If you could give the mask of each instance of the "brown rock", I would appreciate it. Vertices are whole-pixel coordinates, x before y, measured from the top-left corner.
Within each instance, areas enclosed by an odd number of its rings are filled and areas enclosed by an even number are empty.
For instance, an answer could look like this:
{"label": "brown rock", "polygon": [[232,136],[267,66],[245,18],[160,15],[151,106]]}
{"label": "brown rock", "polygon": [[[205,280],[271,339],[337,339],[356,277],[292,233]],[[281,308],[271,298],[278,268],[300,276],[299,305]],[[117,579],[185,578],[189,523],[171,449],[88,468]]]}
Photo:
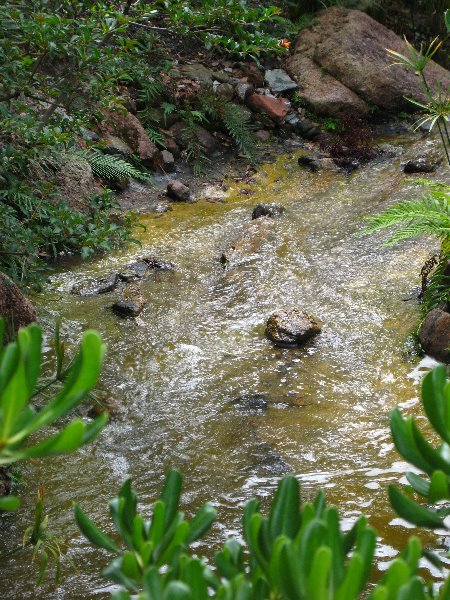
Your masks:
{"label": "brown rock", "polygon": [[38,174],[37,177],[44,177],[46,181],[52,184],[56,187],[57,195],[53,196],[52,201],[57,202],[65,201],[73,210],[81,212],[85,211],[92,196],[98,189],[89,163],[83,157],[66,154],[61,154],[56,169],[53,173],[48,169],[44,174]]}
{"label": "brown rock", "polygon": [[275,345],[283,347],[292,347],[301,345],[312,337],[320,333],[322,326],[321,322],[313,316],[308,315],[305,311],[296,308],[288,310],[281,310],[271,315],[268,320],[266,326],[266,335]]}
{"label": "brown rock", "polygon": [[275,122],[279,124],[282,123],[289,111],[290,107],[289,101],[284,98],[279,98],[269,95],[263,95],[253,94],[246,100],[249,107],[257,112],[266,114]]}
{"label": "brown rock", "polygon": [[[197,127],[196,131],[200,142],[202,146],[207,153],[212,153],[218,149],[218,143],[215,137],[210,134],[207,130],[201,127]],[[186,124],[182,122],[178,122],[168,129],[175,141],[181,148],[186,148],[187,144],[187,128]]]}
{"label": "brown rock", "polygon": [[264,84],[264,75],[263,73],[254,62],[249,63],[240,63],[239,67],[242,74],[247,80],[247,82],[252,84],[256,87],[262,87]]}
{"label": "brown rock", "polygon": [[289,60],[287,64],[287,70],[299,85],[299,95],[317,114],[327,116],[337,116],[350,112],[364,115],[369,113],[369,106],[353,92],[336,79],[325,73],[309,56],[297,51]]}
{"label": "brown rock", "polygon": [[177,201],[185,201],[187,202],[191,200],[191,194],[189,188],[181,182],[177,180],[169,180],[167,187],[167,195],[173,199]]}
{"label": "brown rock", "polygon": [[269,140],[270,138],[270,132],[266,130],[262,129],[256,131],[255,135],[259,140],[264,142]]}
{"label": "brown rock", "polygon": [[170,132],[163,132],[167,135],[165,135],[164,144],[166,148],[175,158],[179,158],[181,153],[180,147],[178,145]]}
{"label": "brown rock", "polygon": [[446,363],[450,363],[450,314],[439,308],[435,308],[427,315],[419,331],[419,340],[425,352],[438,360]]}
{"label": "brown rock", "polygon": [[0,272],[0,317],[5,318],[6,331],[17,333],[20,327],[29,325],[37,320],[37,314],[36,310],[32,304],[22,293],[18,286],[6,275]]}
{"label": "brown rock", "polygon": [[149,166],[156,166],[160,161],[160,154],[158,149],[154,143],[150,140],[144,128],[137,117],[128,112],[108,111],[106,114],[106,122],[108,127],[116,134],[125,141],[138,156],[144,165]]}
{"label": "brown rock", "polygon": [[230,83],[221,83],[217,86],[216,93],[223,98],[228,101],[230,101],[233,99],[235,90],[234,91],[234,86]]}
{"label": "brown rock", "polygon": [[[387,110],[414,110],[414,106],[405,99],[410,98],[420,101],[426,101],[414,72],[400,65],[393,65],[385,49],[391,49],[402,54],[408,54],[405,42],[393,32],[361,11],[345,9],[336,5],[316,15],[313,26],[301,31],[294,53],[287,62],[286,69],[299,85],[299,93],[318,113],[337,116],[347,108],[364,114],[368,110],[364,100]],[[427,78],[433,90],[437,91],[437,83],[440,79],[445,90],[450,82],[450,75],[448,71],[431,61],[427,68]],[[354,95],[359,96],[359,102],[355,100]]]}

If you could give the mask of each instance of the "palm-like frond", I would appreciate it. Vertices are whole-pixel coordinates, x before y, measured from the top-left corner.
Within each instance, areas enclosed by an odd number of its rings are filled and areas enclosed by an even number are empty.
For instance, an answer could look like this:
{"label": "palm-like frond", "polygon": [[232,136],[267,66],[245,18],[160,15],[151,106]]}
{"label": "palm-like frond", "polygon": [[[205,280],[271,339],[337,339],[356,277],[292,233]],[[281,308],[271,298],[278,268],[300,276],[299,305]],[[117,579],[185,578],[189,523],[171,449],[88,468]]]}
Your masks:
{"label": "palm-like frond", "polygon": [[430,189],[430,194],[419,199],[402,202],[391,207],[379,215],[368,218],[369,224],[364,230],[365,234],[397,226],[399,228],[386,240],[385,245],[391,245],[404,240],[426,235],[432,235],[444,240],[450,237],[450,195],[438,190]]}
{"label": "palm-like frond", "polygon": [[150,178],[146,174],[139,170],[129,163],[122,159],[113,155],[106,155],[98,151],[94,151],[86,154],[86,160],[90,165],[95,176],[111,181],[125,181],[131,178],[141,181],[146,181]]}

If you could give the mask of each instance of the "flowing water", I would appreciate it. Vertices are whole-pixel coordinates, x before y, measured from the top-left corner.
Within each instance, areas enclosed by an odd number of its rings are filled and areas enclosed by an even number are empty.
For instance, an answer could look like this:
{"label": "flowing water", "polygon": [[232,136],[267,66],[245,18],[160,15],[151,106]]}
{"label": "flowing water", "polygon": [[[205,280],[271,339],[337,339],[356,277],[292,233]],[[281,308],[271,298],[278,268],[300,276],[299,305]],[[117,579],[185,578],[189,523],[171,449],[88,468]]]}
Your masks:
{"label": "flowing water", "polygon": [[[19,555],[2,564],[2,599],[55,598],[73,599],[106,598],[109,587],[98,573],[108,560],[106,553],[92,549],[78,533],[70,510],[74,499],[107,531],[112,531],[106,505],[124,479],[131,476],[147,514],[169,466],[183,470],[185,483],[183,504],[188,514],[208,499],[218,507],[218,521],[203,546],[207,554],[230,535],[239,535],[241,509],[246,500],[257,494],[266,505],[281,474],[292,471],[300,478],[304,497],[310,498],[323,486],[330,501],[339,504],[346,526],[362,511],[379,532],[378,556],[382,570],[411,533],[388,506],[386,483],[400,480],[406,468],[393,448],[388,427],[388,414],[395,405],[420,414],[418,398],[418,359],[409,353],[408,336],[418,319],[416,297],[419,270],[433,247],[429,241],[408,243],[392,248],[381,248],[382,236],[359,236],[365,214],[375,214],[394,201],[419,193],[415,183],[402,184],[400,161],[414,150],[408,145],[391,146],[397,157],[379,159],[351,175],[322,172],[314,175],[298,167],[295,153],[283,155],[261,169],[251,185],[232,182],[227,201],[174,205],[172,212],[144,217],[146,232],[141,234],[142,248],[131,247],[96,261],[69,266],[52,276],[48,289],[34,299],[47,329],[61,315],[65,337],[73,346],[85,328],[97,328],[109,346],[102,383],[119,400],[119,412],[95,443],[74,454],[24,465],[20,470],[23,511],[1,520],[0,527],[3,548],[19,539],[29,521],[38,481],[45,483],[51,527],[68,546],[67,556],[76,564],[77,572],[68,563],[61,585],[36,589],[29,555]],[[74,283],[117,269],[137,256],[152,253],[177,264],[177,272],[149,275],[142,287],[148,304],[137,323],[115,317],[107,308],[114,294],[83,298],[69,294]],[[264,322],[276,308],[301,307],[322,319],[324,331],[303,349],[276,349],[264,336]],[[240,239],[250,219],[254,203],[280,201],[287,207],[283,218],[271,222],[263,237],[254,231],[239,264],[225,270],[218,259],[223,251]],[[241,396],[259,394],[270,400],[266,410],[234,401]],[[444,536],[431,540],[436,548],[446,547]],[[241,188],[252,188],[254,195],[239,195]]]}

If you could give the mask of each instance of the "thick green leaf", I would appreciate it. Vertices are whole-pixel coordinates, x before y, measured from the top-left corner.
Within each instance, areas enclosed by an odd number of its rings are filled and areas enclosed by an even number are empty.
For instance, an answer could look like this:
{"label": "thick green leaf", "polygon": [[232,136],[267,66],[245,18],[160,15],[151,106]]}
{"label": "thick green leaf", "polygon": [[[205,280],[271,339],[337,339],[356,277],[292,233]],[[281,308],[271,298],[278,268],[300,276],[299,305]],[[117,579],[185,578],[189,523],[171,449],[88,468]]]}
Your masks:
{"label": "thick green leaf", "polygon": [[208,590],[204,575],[204,569],[205,567],[201,561],[197,559],[189,559],[189,561],[183,572],[183,581],[189,586],[193,600],[204,600],[208,598]]}
{"label": "thick green leaf", "polygon": [[20,499],[15,496],[2,496],[4,497],[0,497],[0,511],[5,511],[10,512],[14,511],[18,509],[20,505]]}
{"label": "thick green leaf", "polygon": [[333,558],[333,551],[335,550],[328,547],[322,546],[317,551],[314,557],[310,573],[307,582],[307,586],[308,600],[327,600],[330,596],[330,571]]}
{"label": "thick green leaf", "polygon": [[296,536],[300,525],[300,490],[298,480],[293,476],[286,476],[279,482],[276,494],[271,506],[269,517],[269,531],[272,544],[278,536],[282,534],[287,536],[292,539]]}
{"label": "thick green leaf", "polygon": [[420,452],[417,448],[416,443],[412,429],[412,418],[410,417],[405,420],[398,409],[394,409],[391,414],[390,421],[391,431],[396,448],[401,455],[409,462],[421,470],[427,473],[431,473],[433,469],[431,465],[425,460]]}
{"label": "thick green leaf", "polygon": [[445,366],[441,365],[432,370],[424,378],[422,384],[422,401],[427,416],[431,424],[435,430],[446,443],[450,443],[450,429],[447,429],[445,421],[445,403],[444,392],[446,385],[446,370]]}
{"label": "thick green leaf", "polygon": [[215,520],[217,513],[216,509],[209,503],[205,503],[199,510],[190,522],[190,529],[188,537],[186,541],[189,544],[201,538],[210,528]]}
{"label": "thick green leaf", "polygon": [[186,584],[178,581],[171,581],[164,592],[163,596],[163,600],[192,600],[192,595],[189,588]]}
{"label": "thick green leaf", "polygon": [[446,500],[450,499],[448,476],[442,471],[437,470],[432,473],[429,494],[429,503],[435,503],[441,500]]}
{"label": "thick green leaf", "polygon": [[160,496],[160,500],[164,502],[166,508],[164,525],[166,529],[168,528],[175,517],[178,510],[182,486],[182,476],[177,470],[171,469],[168,473],[164,485],[163,490]]}
{"label": "thick green leaf", "polygon": [[26,380],[29,397],[33,394],[40,372],[42,337],[42,332],[40,326],[33,324],[28,327],[20,329],[18,335],[18,342],[21,354],[21,357],[24,362],[26,373]]}
{"label": "thick green leaf", "polygon": [[338,588],[334,597],[334,600],[353,600],[357,598],[365,582],[363,578],[364,576],[364,565],[361,557],[356,551],[352,556],[346,570],[344,578],[342,582]]}
{"label": "thick green leaf", "polygon": [[427,497],[429,493],[430,483],[426,481],[421,477],[416,474],[411,472],[407,472],[406,477],[408,481],[417,493],[423,496]]}
{"label": "thick green leaf", "polygon": [[119,553],[119,549],[113,540],[101,531],[81,509],[76,503],[74,509],[75,519],[80,530],[87,539],[93,544],[115,553]]}
{"label": "thick green leaf", "polygon": [[391,485],[388,488],[389,498],[392,506],[399,516],[409,522],[416,525],[426,527],[433,528],[444,527],[443,519],[433,512],[419,505],[415,502],[401,493],[395,486]]}

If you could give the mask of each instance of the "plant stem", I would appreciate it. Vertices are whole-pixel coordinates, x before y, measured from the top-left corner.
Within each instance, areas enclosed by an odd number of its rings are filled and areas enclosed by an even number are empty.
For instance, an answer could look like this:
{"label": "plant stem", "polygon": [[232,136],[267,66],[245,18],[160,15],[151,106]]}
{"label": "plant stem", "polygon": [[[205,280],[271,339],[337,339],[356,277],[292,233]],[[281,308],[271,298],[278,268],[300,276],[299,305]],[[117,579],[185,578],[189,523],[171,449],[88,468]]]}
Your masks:
{"label": "plant stem", "polygon": [[450,165],[450,157],[449,153],[445,140],[443,132],[441,126],[440,122],[438,119],[437,124],[441,139],[445,152],[448,164]]}

